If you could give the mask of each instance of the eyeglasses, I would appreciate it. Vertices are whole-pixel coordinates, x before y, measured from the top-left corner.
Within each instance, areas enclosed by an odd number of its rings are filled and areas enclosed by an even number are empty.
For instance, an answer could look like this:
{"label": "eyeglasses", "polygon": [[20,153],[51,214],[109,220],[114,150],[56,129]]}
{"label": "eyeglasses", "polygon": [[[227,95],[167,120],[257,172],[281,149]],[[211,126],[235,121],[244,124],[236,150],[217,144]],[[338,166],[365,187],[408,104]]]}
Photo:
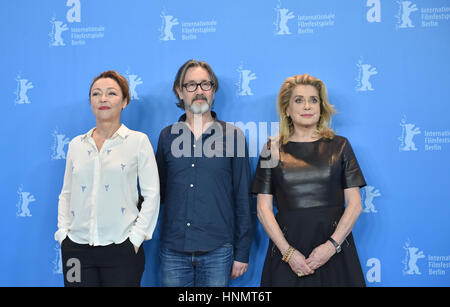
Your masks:
{"label": "eyeglasses", "polygon": [[200,86],[202,90],[207,91],[211,90],[212,86],[213,88],[214,82],[212,81],[203,81],[199,83],[191,82],[189,82],[182,85],[184,87],[185,87],[188,92],[194,92],[197,90],[198,86]]}

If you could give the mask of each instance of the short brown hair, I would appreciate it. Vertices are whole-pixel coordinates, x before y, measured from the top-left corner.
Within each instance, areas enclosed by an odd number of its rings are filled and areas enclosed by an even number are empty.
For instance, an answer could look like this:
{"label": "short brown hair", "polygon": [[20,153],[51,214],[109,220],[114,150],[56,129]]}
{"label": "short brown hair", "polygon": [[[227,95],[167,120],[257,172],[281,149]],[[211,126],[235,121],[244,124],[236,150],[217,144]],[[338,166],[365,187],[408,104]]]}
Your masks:
{"label": "short brown hair", "polygon": [[192,59],[184,63],[179,69],[176,76],[173,86],[173,91],[178,99],[180,101],[176,105],[180,108],[184,110],[184,101],[178,97],[177,88],[181,90],[186,73],[189,68],[193,67],[197,67],[199,66],[205,69],[208,73],[213,84],[212,90],[216,93],[219,87],[218,80],[216,76],[211,68],[209,64],[203,61],[199,61]]}
{"label": "short brown hair", "polygon": [[114,70],[111,70],[103,72],[101,74],[94,78],[91,84],[89,92],[89,98],[91,93],[92,87],[97,80],[105,78],[109,78],[112,79],[117,82],[122,92],[123,97],[126,99],[128,105],[130,101],[129,87],[127,79]]}

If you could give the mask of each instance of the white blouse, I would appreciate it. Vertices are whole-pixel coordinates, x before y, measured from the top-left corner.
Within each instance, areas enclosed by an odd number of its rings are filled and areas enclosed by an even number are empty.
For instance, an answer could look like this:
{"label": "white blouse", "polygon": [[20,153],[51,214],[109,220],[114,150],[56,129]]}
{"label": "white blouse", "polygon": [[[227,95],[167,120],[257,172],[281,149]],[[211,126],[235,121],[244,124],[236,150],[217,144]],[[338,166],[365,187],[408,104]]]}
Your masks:
{"label": "white blouse", "polygon": [[[128,238],[137,247],[141,245],[143,241],[151,239],[158,218],[160,202],[158,170],[152,146],[146,134],[131,130],[122,124],[112,137],[106,140],[99,152],[92,136],[94,128],[87,133],[76,137],[70,142],[67,155],[63,187],[59,196],[58,213],[58,229],[55,234],[55,239],[61,243],[67,236],[76,243],[97,246],[105,246],[113,243],[120,244]],[[141,210],[137,209],[138,197],[138,179],[141,194],[144,198]]]}

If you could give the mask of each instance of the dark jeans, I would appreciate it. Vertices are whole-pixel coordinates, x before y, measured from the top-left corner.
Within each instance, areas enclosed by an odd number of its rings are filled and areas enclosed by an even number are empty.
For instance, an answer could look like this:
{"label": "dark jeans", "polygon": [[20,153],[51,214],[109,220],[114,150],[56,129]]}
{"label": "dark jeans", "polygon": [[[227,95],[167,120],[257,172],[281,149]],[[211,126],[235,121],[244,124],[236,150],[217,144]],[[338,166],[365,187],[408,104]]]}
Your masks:
{"label": "dark jeans", "polygon": [[160,252],[162,275],[162,282],[164,287],[224,287],[229,286],[231,272],[233,261],[233,245],[228,244],[209,252],[180,252],[161,247]]}
{"label": "dark jeans", "polygon": [[120,244],[112,244],[105,246],[91,246],[87,244],[77,244],[66,237],[61,244],[62,260],[64,279],[64,285],[67,287],[101,287],[122,286],[139,287],[144,269],[145,265],[145,258],[143,246],[141,245],[137,255],[132,244],[129,239]]}

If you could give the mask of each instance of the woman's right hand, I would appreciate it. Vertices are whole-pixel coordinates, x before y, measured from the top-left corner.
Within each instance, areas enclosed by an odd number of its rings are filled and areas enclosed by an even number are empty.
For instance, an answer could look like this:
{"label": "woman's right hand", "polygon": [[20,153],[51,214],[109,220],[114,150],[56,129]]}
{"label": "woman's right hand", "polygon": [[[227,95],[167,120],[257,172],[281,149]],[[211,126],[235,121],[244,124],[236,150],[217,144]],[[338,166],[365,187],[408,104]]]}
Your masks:
{"label": "woman's right hand", "polygon": [[302,254],[297,250],[295,250],[290,258],[288,263],[293,271],[296,275],[301,275],[301,277],[308,275],[314,274],[314,270],[313,270],[307,265],[306,260],[306,259],[303,254]]}

